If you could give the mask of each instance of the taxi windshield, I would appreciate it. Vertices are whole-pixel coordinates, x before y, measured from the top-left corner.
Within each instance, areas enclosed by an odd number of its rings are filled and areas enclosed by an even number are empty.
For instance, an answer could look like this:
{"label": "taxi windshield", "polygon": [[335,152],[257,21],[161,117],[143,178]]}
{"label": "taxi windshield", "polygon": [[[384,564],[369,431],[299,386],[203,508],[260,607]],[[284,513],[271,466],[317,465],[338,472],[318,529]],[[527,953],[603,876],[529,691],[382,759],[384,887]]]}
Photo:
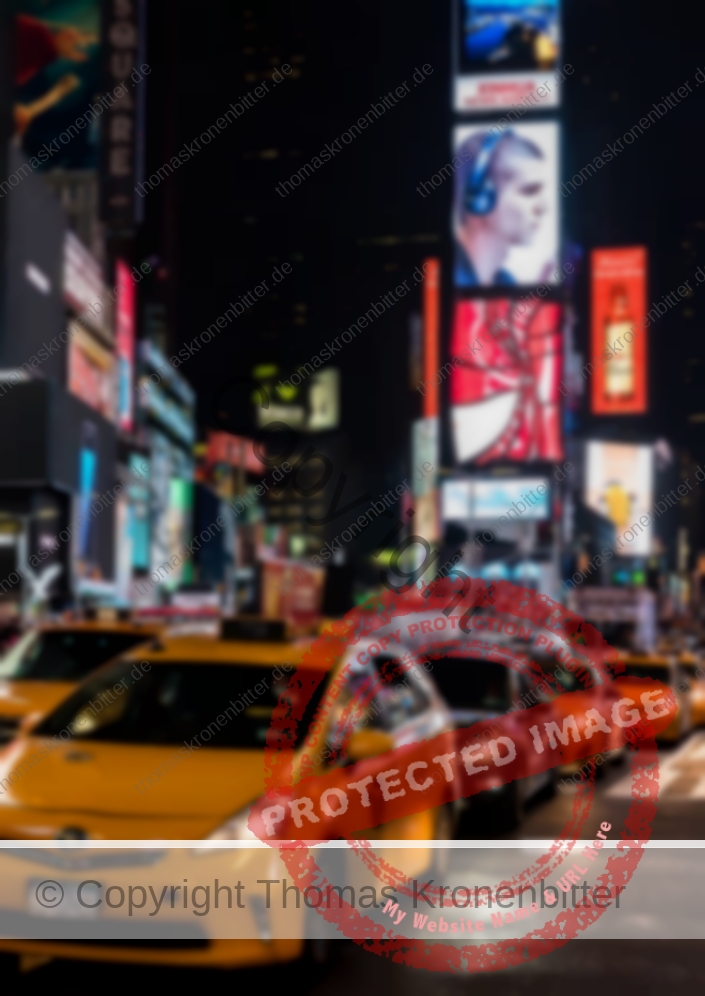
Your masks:
{"label": "taxi windshield", "polygon": [[[650,678],[662,682],[668,682],[669,678],[669,669],[665,666],[642,664],[634,664],[626,663],[626,674],[631,677],[646,678]],[[619,680],[620,675],[615,676]]]}
{"label": "taxi windshield", "polygon": [[433,668],[430,674],[448,705],[452,710],[475,709],[493,711],[506,711],[510,705],[510,692],[508,670],[504,665],[486,660],[461,657],[440,657],[436,660],[432,659]]}
{"label": "taxi windshield", "polygon": [[34,680],[75,682],[79,681],[103,664],[149,638],[144,633],[73,629],[40,631],[22,653],[15,658],[9,670],[2,670],[2,677],[15,680],[30,681]]}
{"label": "taxi windshield", "polygon": [[[129,744],[183,745],[197,737],[199,746],[214,748],[263,749],[279,697],[286,692],[289,705],[281,734],[281,742],[298,746],[305,735],[325,683],[318,670],[298,668],[294,690],[286,691],[293,674],[257,665],[230,665],[180,661],[157,664],[119,662],[88,681],[53,712],[35,731],[37,736],[58,736],[64,731],[74,738]],[[291,722],[290,715],[300,717],[296,724]],[[295,724],[295,732],[288,732]]]}

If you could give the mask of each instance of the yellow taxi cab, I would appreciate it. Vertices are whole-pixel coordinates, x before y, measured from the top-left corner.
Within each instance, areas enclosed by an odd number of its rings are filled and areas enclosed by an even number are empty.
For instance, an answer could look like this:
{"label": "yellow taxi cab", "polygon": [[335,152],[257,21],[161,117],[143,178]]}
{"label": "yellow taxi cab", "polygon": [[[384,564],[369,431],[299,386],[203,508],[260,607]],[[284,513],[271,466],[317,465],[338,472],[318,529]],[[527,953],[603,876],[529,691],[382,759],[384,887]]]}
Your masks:
{"label": "yellow taxi cab", "polygon": [[0,661],[0,745],[15,737],[23,720],[36,721],[71,693],[80,681],[103,664],[140,643],[144,643],[159,632],[160,627],[128,621],[92,619],[43,625],[24,634]]}
{"label": "yellow taxi cab", "polygon": [[[0,839],[140,841],[140,850],[60,850],[25,850],[20,861],[0,849],[0,921],[3,925],[0,948],[30,959],[58,957],[159,964],[232,967],[290,960],[303,954],[304,940],[272,930],[273,912],[263,909],[231,911],[241,917],[238,938],[206,936],[206,925],[176,908],[176,939],[168,945],[154,935],[158,922],[145,919],[141,940],[83,940],[70,921],[50,920],[50,934],[34,934],[41,913],[31,895],[37,882],[59,879],[67,894],[86,878],[126,884],[136,881],[151,841],[181,840],[202,850],[199,877],[223,880],[224,861],[254,881],[282,879],[279,851],[264,845],[256,851],[225,850],[216,841],[257,841],[247,825],[250,808],[266,792],[265,743],[275,708],[284,690],[293,710],[303,710],[293,743],[293,778],[325,770],[329,746],[339,734],[340,712],[391,658],[368,656],[364,666],[357,659],[363,639],[332,662],[323,644],[304,640],[288,643],[272,621],[264,638],[260,621],[254,641],[246,624],[228,620],[222,638],[164,636],[147,648],[136,648],[101,668],[31,730],[26,730],[0,753]],[[432,684],[419,668],[394,686],[378,682],[348,741],[347,760],[361,760],[451,730],[448,715]],[[449,806],[391,821],[364,834],[366,839],[391,841],[447,839]],[[155,846],[150,881],[189,881],[183,855]],[[405,851],[420,870],[429,865],[428,847]],[[315,710],[335,681],[335,706],[328,715]],[[12,938],[13,921],[27,939]],[[305,709],[303,704],[314,684],[319,683]]]}
{"label": "yellow taxi cab", "polygon": [[697,655],[691,651],[685,650],[679,654],[678,663],[679,667],[683,673],[682,683],[689,689],[692,725],[696,727],[705,725],[705,671]]}
{"label": "yellow taxi cab", "polygon": [[626,673],[617,675],[613,683],[615,689],[625,696],[630,697],[634,688],[631,678],[650,678],[671,688],[677,703],[677,711],[672,723],[656,737],[658,742],[669,743],[679,742],[692,728],[692,719],[691,696],[675,654],[628,654],[623,657]]}

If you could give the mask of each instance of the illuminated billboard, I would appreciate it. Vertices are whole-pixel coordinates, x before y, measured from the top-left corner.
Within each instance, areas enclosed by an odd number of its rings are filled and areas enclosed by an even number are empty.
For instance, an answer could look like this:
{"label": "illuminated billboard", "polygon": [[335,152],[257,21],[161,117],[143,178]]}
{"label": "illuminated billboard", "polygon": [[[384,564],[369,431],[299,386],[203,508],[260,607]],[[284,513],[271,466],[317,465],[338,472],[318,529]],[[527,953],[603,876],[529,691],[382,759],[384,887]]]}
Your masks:
{"label": "illuminated billboard", "polygon": [[427,495],[433,491],[437,486],[439,459],[439,420],[437,416],[415,420],[412,424],[412,449],[411,460],[413,471],[412,492],[417,498]]}
{"label": "illuminated billboard", "polygon": [[652,538],[652,526],[649,511],[653,502],[654,460],[653,446],[637,445],[592,441],[587,444],[586,458],[585,503],[589,508],[608,519],[614,526],[616,535],[615,552],[623,556],[647,556],[651,554]]}
{"label": "illuminated billboard", "polygon": [[135,285],[132,279],[129,268],[122,260],[118,259],[115,267],[117,300],[115,305],[116,325],[117,393],[117,409],[118,425],[122,430],[131,431],[133,426],[133,387],[135,332]]}
{"label": "illuminated billboard", "polygon": [[496,522],[504,516],[509,523],[516,521],[539,521],[550,519],[550,485],[547,479],[539,477],[450,480],[444,482],[442,488],[442,513],[444,521],[487,520]]}
{"label": "illuminated billboard", "polygon": [[267,467],[259,458],[254,451],[254,440],[249,438],[222,431],[208,430],[207,439],[206,464],[211,467],[217,464],[226,464],[234,468],[243,468],[247,471],[256,474],[266,473]]}
{"label": "illuminated billboard", "polygon": [[555,283],[561,278],[556,274],[559,243],[558,173],[558,125],[552,121],[507,127],[497,123],[489,123],[458,126],[454,131],[454,191],[452,224],[455,246],[454,285],[461,288],[548,284]]}
{"label": "illuminated billboard", "polygon": [[62,276],[64,301],[76,314],[81,316],[81,324],[87,325],[107,343],[112,344],[114,336],[109,314],[106,305],[107,289],[103,279],[102,266],[76,235],[70,230],[65,233]]}
{"label": "illuminated billboard", "polygon": [[560,52],[559,0],[543,0],[539,3],[528,3],[524,0],[456,0],[454,107],[456,111],[476,112],[515,107],[556,107],[559,102],[559,74],[554,74]]}
{"label": "illuminated billboard", "polygon": [[107,419],[113,422],[115,415],[115,374],[113,354],[103,347],[75,322],[70,322],[69,329],[71,336],[68,345],[67,386],[69,391]]}
{"label": "illuminated billboard", "polygon": [[277,558],[270,558],[262,563],[261,590],[261,613],[264,619],[284,619],[293,634],[301,635],[309,632],[320,618],[322,608],[326,570],[322,567],[314,567],[307,563]]}
{"label": "illuminated billboard", "polygon": [[[101,0],[19,0],[15,15],[15,99],[13,109],[15,140],[30,159],[30,167],[40,169],[96,169],[98,164],[100,115],[103,108],[93,111],[92,106],[103,94],[100,54]],[[59,136],[65,134],[68,140],[58,141]]]}
{"label": "illuminated billboard", "polygon": [[520,478],[504,480],[479,480],[474,483],[473,510],[475,519],[497,520],[504,515],[509,521],[530,520],[536,521],[550,519],[550,489],[547,480],[540,478]]}
{"label": "illuminated billboard", "polygon": [[590,363],[587,371],[591,377],[591,407],[594,414],[644,414],[647,410],[647,333],[642,323],[634,330],[635,324],[641,323],[646,313],[646,280],[647,252],[645,246],[597,249],[592,252],[591,263],[592,293],[592,326]]}
{"label": "illuminated billboard", "polygon": [[443,522],[454,521],[464,521],[472,518],[472,486],[469,480],[451,480],[444,481],[441,487],[442,511]]}
{"label": "illuminated billboard", "polygon": [[562,455],[559,398],[561,358],[560,305],[502,298],[494,300],[464,300],[456,303],[450,353],[450,416],[456,462],[462,464],[472,461],[483,464],[498,460],[517,461],[558,460]]}
{"label": "illuminated billboard", "polygon": [[[262,429],[274,422],[285,422],[290,428],[310,432],[330,431],[338,428],[340,421],[340,373],[338,368],[328,367],[318,370],[322,360],[317,355],[312,363],[304,363],[289,373],[288,378],[280,377],[281,369],[275,364],[259,364],[253,368],[252,376],[260,385],[264,393],[257,391],[253,394],[258,428]],[[263,396],[267,401],[267,405],[262,404]]]}

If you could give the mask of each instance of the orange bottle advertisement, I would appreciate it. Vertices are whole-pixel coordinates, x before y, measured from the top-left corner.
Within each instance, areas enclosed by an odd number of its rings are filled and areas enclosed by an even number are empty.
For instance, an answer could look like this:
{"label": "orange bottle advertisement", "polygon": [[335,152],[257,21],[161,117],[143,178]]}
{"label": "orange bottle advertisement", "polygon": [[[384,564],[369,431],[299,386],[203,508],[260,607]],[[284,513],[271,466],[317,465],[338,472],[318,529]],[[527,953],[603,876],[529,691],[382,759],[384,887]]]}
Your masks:
{"label": "orange bottle advertisement", "polygon": [[646,313],[647,252],[645,246],[594,249],[591,256],[591,297],[592,315],[590,365],[587,369],[591,379],[591,409],[594,414],[644,414],[647,410],[647,332],[640,324]]}

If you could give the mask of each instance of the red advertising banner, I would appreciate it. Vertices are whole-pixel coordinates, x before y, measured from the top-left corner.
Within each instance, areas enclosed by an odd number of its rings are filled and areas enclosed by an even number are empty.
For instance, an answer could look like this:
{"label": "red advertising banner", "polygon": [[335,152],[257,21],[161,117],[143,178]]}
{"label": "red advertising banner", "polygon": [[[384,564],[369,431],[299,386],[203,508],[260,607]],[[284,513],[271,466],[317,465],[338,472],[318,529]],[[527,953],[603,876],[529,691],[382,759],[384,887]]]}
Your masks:
{"label": "red advertising banner", "polygon": [[439,398],[438,383],[435,379],[438,371],[439,362],[440,294],[440,261],[434,257],[424,261],[425,280],[423,294],[423,329],[424,351],[424,376],[428,389],[423,402],[423,415],[427,418],[437,416],[439,411]]}
{"label": "red advertising banner", "polygon": [[591,376],[591,407],[594,414],[644,414],[647,410],[647,332],[641,325],[633,329],[646,315],[646,293],[647,249],[641,246],[592,250],[591,277],[592,328],[590,364],[588,371]]}
{"label": "red advertising banner", "polygon": [[235,468],[242,467],[247,471],[256,474],[264,474],[268,468],[255,454],[253,440],[226,432],[209,430],[207,440],[206,461],[208,465],[223,463]]}
{"label": "red advertising banner", "polygon": [[499,459],[523,462],[560,459],[563,453],[560,428],[561,308],[559,304],[500,299],[470,299],[457,302],[450,348],[450,413],[456,462],[462,464],[472,461],[482,465]]}
{"label": "red advertising banner", "polygon": [[133,386],[135,331],[135,287],[128,265],[118,258],[115,268],[117,290],[116,313],[116,351],[118,367],[118,424],[121,430],[131,431],[133,423]]}

